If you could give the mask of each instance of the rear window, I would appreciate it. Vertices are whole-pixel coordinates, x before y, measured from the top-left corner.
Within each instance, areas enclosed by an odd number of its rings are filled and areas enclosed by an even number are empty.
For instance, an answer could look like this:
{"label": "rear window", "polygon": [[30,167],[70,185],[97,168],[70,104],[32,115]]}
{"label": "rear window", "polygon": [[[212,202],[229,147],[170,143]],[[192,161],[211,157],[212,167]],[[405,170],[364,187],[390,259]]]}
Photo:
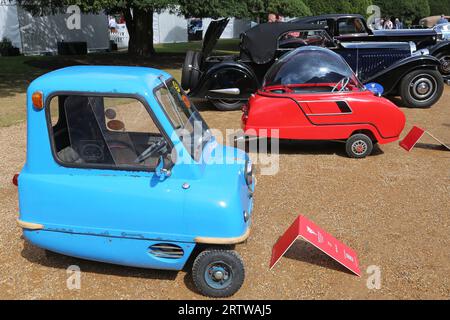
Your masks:
{"label": "rear window", "polygon": [[280,36],[278,40],[278,49],[294,49],[299,47],[308,46],[312,46],[329,47],[333,42],[325,30],[294,30],[285,33]]}
{"label": "rear window", "polygon": [[346,18],[344,19],[339,19],[338,22],[338,30],[340,35],[351,34],[366,34],[367,32],[363,23],[361,19],[357,18]]}

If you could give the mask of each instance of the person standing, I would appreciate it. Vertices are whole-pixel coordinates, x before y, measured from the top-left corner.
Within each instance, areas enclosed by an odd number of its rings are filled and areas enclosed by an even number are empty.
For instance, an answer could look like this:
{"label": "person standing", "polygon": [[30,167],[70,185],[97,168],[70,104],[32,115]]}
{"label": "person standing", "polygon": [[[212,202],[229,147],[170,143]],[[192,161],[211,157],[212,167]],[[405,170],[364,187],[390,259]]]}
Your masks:
{"label": "person standing", "polygon": [[390,18],[388,16],[385,20],[383,28],[386,29],[393,29],[393,24]]}
{"label": "person standing", "polygon": [[273,13],[269,13],[268,16],[268,21],[266,22],[270,23],[274,23],[277,22],[277,15]]}
{"label": "person standing", "polygon": [[395,29],[403,29],[403,24],[398,17],[397,19],[396,17],[395,22]]}
{"label": "person standing", "polygon": [[117,25],[116,18],[113,16],[111,16],[109,17],[108,26],[111,33],[116,33],[117,29]]}

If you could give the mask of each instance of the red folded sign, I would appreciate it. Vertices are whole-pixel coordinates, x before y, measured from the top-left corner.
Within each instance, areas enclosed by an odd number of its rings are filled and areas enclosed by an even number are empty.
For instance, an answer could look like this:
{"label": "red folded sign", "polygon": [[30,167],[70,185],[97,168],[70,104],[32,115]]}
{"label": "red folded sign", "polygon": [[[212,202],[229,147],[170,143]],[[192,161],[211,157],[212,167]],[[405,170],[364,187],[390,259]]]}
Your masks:
{"label": "red folded sign", "polygon": [[418,141],[424,134],[425,133],[427,134],[448,150],[450,150],[450,146],[446,144],[428,131],[426,131],[416,126],[413,126],[413,127],[410,131],[405,137],[399,144],[401,147],[408,151],[409,151],[415,146]]}
{"label": "red folded sign", "polygon": [[270,268],[273,268],[293,243],[300,237],[307,241],[332,258],[357,275],[360,276],[360,271],[356,253],[350,248],[327,233],[312,222],[300,214],[292,225],[291,225],[273,247],[272,251],[272,255],[270,263]]}
{"label": "red folded sign", "polygon": [[414,126],[411,130],[399,144],[399,145],[407,151],[410,151],[415,145],[425,132],[424,130],[416,126]]}

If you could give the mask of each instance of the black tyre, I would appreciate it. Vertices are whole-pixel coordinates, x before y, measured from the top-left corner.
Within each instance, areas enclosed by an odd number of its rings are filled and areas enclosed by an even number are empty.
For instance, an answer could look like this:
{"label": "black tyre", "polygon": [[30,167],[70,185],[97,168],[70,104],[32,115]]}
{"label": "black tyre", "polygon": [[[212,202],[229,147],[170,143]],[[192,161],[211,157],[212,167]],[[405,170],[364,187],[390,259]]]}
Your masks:
{"label": "black tyre", "polygon": [[355,134],[350,137],[346,142],[346,152],[349,157],[354,158],[364,158],[369,155],[370,155],[373,149],[373,143],[370,137],[364,134]]}
{"label": "black tyre", "polygon": [[450,76],[450,52],[448,51],[446,52],[442,52],[436,55],[436,58],[439,59],[440,62],[439,71],[443,76]]}
{"label": "black tyre", "polygon": [[400,86],[400,95],[403,101],[406,105],[411,107],[426,108],[430,107],[438,101],[442,95],[444,88],[444,84],[442,76],[437,70],[415,70],[406,75],[401,81]]}
{"label": "black tyre", "polygon": [[193,89],[197,85],[200,78],[201,72],[200,72],[202,56],[201,52],[191,51],[186,52],[185,60],[182,67],[181,84],[182,88],[185,90]]}
{"label": "black tyre", "polygon": [[245,274],[244,264],[238,253],[232,250],[207,250],[200,253],[194,261],[192,269],[192,275],[194,283],[199,292],[208,297],[229,297],[238,291],[244,282]]}
{"label": "black tyre", "polygon": [[228,99],[213,99],[211,100],[210,100],[217,109],[223,111],[227,111],[240,110],[244,104],[246,102],[242,100]]}

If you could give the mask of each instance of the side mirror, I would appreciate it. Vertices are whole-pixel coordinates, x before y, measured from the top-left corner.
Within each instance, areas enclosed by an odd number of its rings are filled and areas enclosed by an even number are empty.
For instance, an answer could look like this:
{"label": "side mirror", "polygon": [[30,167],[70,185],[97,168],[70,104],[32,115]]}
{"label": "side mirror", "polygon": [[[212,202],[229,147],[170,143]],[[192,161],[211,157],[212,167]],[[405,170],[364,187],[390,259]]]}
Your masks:
{"label": "side mirror", "polygon": [[160,156],[158,163],[155,169],[155,172],[156,176],[163,180],[171,176],[171,171],[170,169],[165,167],[165,162],[163,156]]}

